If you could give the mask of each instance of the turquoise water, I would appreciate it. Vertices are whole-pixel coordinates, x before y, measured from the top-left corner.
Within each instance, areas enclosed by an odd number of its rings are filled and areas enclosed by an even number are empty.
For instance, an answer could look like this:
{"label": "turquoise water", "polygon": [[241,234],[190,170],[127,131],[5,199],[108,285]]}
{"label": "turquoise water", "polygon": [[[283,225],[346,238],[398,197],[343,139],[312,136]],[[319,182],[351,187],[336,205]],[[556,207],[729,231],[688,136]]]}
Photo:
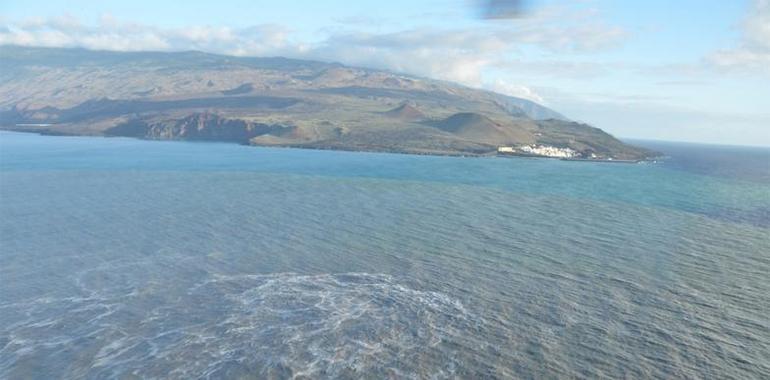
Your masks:
{"label": "turquoise water", "polygon": [[54,137],[2,132],[0,142],[0,378],[248,377],[497,378],[566,377],[767,378],[770,373],[770,150],[647,143],[671,156],[663,163],[629,165],[505,158],[462,158],[261,148],[222,144],[155,142],[115,138]]}

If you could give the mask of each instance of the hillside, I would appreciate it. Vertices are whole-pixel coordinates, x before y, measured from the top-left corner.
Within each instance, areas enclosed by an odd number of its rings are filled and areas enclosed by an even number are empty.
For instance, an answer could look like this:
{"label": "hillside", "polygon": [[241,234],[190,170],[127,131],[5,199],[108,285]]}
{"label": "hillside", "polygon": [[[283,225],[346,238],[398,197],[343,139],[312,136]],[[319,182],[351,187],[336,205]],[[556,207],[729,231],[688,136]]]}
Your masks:
{"label": "hillside", "polygon": [[627,145],[598,129],[568,120],[557,112],[530,101],[470,88],[447,82],[339,64],[281,58],[232,57],[198,52],[161,53],[157,52],[126,53],[70,49],[0,46],[0,128],[56,134],[130,136],[139,138],[222,141],[258,145],[439,154],[491,154],[500,146],[530,144],[548,144],[582,151],[600,152],[606,157],[639,159],[650,154],[645,150]]}

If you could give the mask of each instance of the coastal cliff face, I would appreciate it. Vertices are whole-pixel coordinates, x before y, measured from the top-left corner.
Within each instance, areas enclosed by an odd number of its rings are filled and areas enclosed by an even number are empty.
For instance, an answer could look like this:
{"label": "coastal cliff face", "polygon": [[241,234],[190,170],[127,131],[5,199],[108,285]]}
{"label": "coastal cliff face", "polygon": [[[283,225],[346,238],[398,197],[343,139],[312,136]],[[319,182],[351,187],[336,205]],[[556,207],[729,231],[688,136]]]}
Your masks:
{"label": "coastal cliff face", "polygon": [[579,152],[600,152],[607,157],[637,159],[652,155],[647,150],[627,145],[598,129],[571,121],[554,111],[530,101],[440,81],[330,63],[276,58],[254,58],[232,57],[194,52],[170,53],[124,53],[67,49],[30,48],[0,45],[0,128],[56,134],[125,136],[152,139],[222,141],[258,145],[439,154],[493,154],[499,146],[542,144],[573,149]]}
{"label": "coastal cliff face", "polygon": [[133,137],[151,139],[186,140],[231,142],[247,144],[253,138],[266,135],[283,136],[291,135],[297,129],[292,126],[277,124],[269,124],[250,122],[238,119],[228,119],[212,113],[196,113],[180,119],[150,121],[146,120],[131,120],[108,129],[104,131],[104,135]]}

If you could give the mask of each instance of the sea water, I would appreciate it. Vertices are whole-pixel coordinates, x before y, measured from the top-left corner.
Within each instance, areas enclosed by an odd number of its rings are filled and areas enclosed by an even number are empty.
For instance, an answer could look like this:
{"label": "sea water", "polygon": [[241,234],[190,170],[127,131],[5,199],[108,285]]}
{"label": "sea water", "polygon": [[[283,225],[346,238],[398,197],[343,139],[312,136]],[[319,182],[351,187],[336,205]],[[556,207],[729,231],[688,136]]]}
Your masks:
{"label": "sea water", "polygon": [[0,132],[0,378],[497,378],[769,378],[770,372],[770,155],[769,149],[640,142],[669,156],[659,163],[615,164],[519,158],[468,158],[261,148],[224,144],[145,141],[119,138],[56,137]]}

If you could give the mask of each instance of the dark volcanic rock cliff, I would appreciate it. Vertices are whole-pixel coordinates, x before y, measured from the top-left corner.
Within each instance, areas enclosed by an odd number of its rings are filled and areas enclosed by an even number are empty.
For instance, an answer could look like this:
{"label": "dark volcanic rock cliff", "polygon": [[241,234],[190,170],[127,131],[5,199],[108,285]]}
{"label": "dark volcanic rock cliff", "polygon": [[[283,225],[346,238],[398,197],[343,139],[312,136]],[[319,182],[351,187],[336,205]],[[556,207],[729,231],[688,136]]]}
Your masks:
{"label": "dark volcanic rock cliff", "polygon": [[212,113],[196,113],[177,120],[153,121],[134,119],[105,130],[105,135],[158,139],[213,141],[247,143],[253,138],[269,134],[282,136],[290,134],[297,127],[278,124],[269,124],[249,122],[238,119],[228,119]]}

